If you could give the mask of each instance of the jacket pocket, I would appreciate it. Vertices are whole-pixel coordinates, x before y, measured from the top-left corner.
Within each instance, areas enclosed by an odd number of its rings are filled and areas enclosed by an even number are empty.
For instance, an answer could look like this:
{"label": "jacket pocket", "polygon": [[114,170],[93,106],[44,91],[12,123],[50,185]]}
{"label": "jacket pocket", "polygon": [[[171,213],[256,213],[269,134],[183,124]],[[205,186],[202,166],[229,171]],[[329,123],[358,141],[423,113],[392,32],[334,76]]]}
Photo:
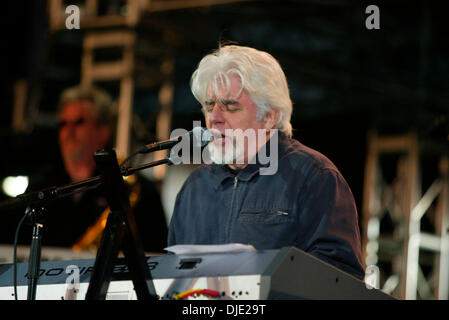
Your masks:
{"label": "jacket pocket", "polygon": [[242,209],[232,230],[231,237],[231,242],[251,244],[257,249],[270,249],[279,248],[287,246],[294,246],[297,233],[297,228],[293,212],[293,210],[281,208],[268,208],[256,209]]}
{"label": "jacket pocket", "polygon": [[291,209],[286,209],[280,208],[282,209],[241,209],[238,219],[240,222],[272,224],[293,222],[294,220]]}

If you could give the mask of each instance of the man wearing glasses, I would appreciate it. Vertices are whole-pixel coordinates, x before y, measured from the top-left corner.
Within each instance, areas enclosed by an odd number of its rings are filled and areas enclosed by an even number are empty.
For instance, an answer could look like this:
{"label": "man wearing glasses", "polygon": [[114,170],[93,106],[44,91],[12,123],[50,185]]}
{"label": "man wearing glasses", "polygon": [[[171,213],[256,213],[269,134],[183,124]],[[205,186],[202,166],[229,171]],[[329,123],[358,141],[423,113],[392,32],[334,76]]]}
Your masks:
{"label": "man wearing glasses", "polygon": [[[58,185],[82,181],[97,175],[96,166],[93,155],[98,150],[112,148],[116,121],[115,105],[108,93],[97,87],[87,87],[75,86],[62,91],[58,108],[59,123],[58,128],[58,141],[65,172],[57,177],[51,177],[58,180]],[[43,245],[66,247],[71,247],[76,250],[97,249],[106,219],[109,211],[107,201],[98,188],[57,200],[49,206],[43,237]],[[149,252],[160,253],[166,245],[167,228],[159,194],[152,183],[141,177],[136,177],[137,181],[129,191],[136,201],[132,202],[133,209],[145,250]]]}

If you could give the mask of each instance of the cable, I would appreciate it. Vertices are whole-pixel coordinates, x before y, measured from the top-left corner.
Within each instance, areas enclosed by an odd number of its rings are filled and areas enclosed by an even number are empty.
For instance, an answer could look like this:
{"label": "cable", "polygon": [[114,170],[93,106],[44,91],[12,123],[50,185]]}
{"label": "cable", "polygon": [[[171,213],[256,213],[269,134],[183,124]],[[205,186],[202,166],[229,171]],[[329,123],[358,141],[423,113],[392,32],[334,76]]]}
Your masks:
{"label": "cable", "polygon": [[140,153],[140,150],[138,150],[130,155],[122,161],[119,165],[120,170],[121,170],[123,175],[126,176],[130,175],[128,170],[129,168],[130,167],[126,167],[125,164],[126,163],[134,157]]}
{"label": "cable", "polygon": [[124,164],[128,162],[129,160],[135,156],[140,153],[140,150],[139,150],[135,152],[130,155],[121,162],[119,166],[121,170],[122,169],[127,169],[125,166],[124,168]]}
{"label": "cable", "polygon": [[208,297],[216,297],[220,296],[220,293],[218,291],[207,289],[192,289],[194,290],[189,290],[175,295],[174,298],[176,300],[186,299],[187,297],[192,295],[199,294],[204,295]]}
{"label": "cable", "polygon": [[13,278],[14,294],[15,300],[18,300],[17,291],[17,253],[18,237],[21,226],[25,220],[28,216],[28,210],[23,217],[21,219],[17,227],[14,240],[14,244],[13,263]]}

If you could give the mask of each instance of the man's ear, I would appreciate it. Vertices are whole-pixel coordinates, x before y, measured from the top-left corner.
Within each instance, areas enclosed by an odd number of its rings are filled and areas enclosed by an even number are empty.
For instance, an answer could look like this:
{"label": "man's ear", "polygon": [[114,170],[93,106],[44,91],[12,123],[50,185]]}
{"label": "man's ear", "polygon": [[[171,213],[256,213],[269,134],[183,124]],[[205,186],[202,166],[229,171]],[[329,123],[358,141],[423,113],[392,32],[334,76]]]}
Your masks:
{"label": "man's ear", "polygon": [[264,123],[265,129],[271,129],[275,128],[277,122],[279,118],[279,110],[273,110],[271,111],[266,113],[265,117],[264,118]]}

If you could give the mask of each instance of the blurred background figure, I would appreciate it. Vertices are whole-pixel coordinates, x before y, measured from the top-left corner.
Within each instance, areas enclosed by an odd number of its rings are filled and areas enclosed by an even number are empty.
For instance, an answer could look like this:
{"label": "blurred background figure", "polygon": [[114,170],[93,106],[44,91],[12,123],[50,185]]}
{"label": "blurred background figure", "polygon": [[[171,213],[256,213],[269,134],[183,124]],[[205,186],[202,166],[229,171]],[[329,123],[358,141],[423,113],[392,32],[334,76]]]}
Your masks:
{"label": "blurred background figure", "polygon": [[95,163],[92,156],[94,152],[105,147],[111,147],[108,143],[112,141],[112,136],[115,120],[115,114],[111,99],[105,92],[95,88],[84,89],[80,87],[75,87],[66,90],[62,93],[59,112],[59,143],[62,157],[66,171],[70,177],[74,182],[86,179],[92,176],[95,170]]}
{"label": "blurred background figure", "polygon": [[[84,87],[78,86],[65,89],[61,95],[58,111],[59,116],[58,135],[63,168],[52,167],[40,172],[38,176],[31,178],[27,192],[35,191],[46,187],[63,185],[84,180],[97,175],[95,162],[92,156],[97,150],[112,148],[116,118],[115,106],[109,95],[104,91],[95,87]],[[71,247],[74,251],[89,250],[94,250],[98,248],[109,211],[106,199],[98,188],[77,193],[73,195],[56,200],[47,205],[47,214],[44,225],[42,246]],[[128,180],[130,191],[130,201],[146,252],[161,253],[166,246],[167,228],[159,194],[150,181],[132,175]],[[31,233],[23,230],[20,243],[29,244]]]}

